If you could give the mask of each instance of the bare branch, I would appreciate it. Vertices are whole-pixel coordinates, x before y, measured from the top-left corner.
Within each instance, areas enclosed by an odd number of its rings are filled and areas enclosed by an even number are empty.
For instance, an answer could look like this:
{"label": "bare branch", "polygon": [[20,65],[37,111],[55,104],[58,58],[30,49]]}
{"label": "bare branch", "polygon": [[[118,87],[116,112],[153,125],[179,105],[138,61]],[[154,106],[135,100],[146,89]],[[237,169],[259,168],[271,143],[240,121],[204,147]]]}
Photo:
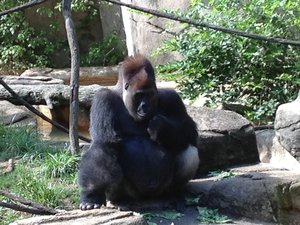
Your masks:
{"label": "bare branch", "polygon": [[300,47],[300,42],[286,39],[279,38],[260,35],[252,33],[249,33],[242,31],[234,29],[227,28],[216,25],[203,22],[200,22],[196,20],[190,19],[184,17],[171,14],[163,12],[157,10],[149,9],[142,7],[126,3],[113,0],[101,0],[103,1],[126,7],[146,13],[159,17],[177,21],[190,24],[199,27],[203,27],[222,32],[244,37],[263,41],[279,43],[285,45],[290,45]]}
{"label": "bare branch", "polygon": [[[14,92],[2,79],[1,77],[0,80],[0,84],[15,98],[19,101],[29,110],[35,114],[51,124],[57,128],[65,132],[65,133],[69,133],[69,130],[55,121],[54,121],[47,117],[47,116],[36,109],[31,105],[28,103],[23,99],[19,97],[19,95]],[[84,141],[88,142],[92,141],[91,140],[85,137],[79,135],[79,138]]]}
{"label": "bare branch", "polygon": [[0,12],[0,17],[6,15],[10,13],[16,12],[30,7],[41,4],[49,0],[34,0],[32,1],[31,1],[22,5],[18,6],[15,7],[4,11]]}
{"label": "bare branch", "polygon": [[154,31],[152,32],[160,34],[164,32],[166,33],[174,36],[178,34],[174,32],[172,32],[160,26],[149,21],[146,21],[146,23],[150,25],[151,26],[152,26],[158,30],[159,31]]}
{"label": "bare branch", "polygon": [[78,93],[79,85],[79,67],[80,69],[79,62],[79,49],[78,42],[75,29],[75,26],[71,17],[71,0],[63,0],[63,13],[69,46],[71,54],[71,72],[70,87],[71,91],[70,96],[70,104],[69,125],[70,131],[69,135],[70,139],[70,149],[73,154],[79,152],[78,129],[79,107]]}
{"label": "bare branch", "polygon": [[42,215],[53,215],[57,213],[58,213],[58,211],[54,209],[44,206],[40,204],[26,199],[20,196],[17,196],[13,194],[3,190],[0,190],[0,195],[4,196],[9,199],[15,202],[18,202],[24,205],[20,205],[16,203],[9,203],[1,201],[0,202],[0,206],[8,208],[19,211],[35,214]]}

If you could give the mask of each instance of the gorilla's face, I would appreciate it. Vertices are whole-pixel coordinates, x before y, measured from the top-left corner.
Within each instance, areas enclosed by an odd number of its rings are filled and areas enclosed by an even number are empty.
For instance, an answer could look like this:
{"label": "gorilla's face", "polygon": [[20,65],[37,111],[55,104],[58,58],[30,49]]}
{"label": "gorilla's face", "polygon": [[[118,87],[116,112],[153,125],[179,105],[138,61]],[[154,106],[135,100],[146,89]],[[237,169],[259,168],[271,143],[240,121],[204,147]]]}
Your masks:
{"label": "gorilla's face", "polygon": [[134,119],[135,121],[139,122],[143,122],[149,120],[154,114],[156,110],[158,97],[156,86],[154,87],[149,87],[145,88],[135,89],[134,86],[130,85],[123,93],[123,99],[126,107],[129,113]]}

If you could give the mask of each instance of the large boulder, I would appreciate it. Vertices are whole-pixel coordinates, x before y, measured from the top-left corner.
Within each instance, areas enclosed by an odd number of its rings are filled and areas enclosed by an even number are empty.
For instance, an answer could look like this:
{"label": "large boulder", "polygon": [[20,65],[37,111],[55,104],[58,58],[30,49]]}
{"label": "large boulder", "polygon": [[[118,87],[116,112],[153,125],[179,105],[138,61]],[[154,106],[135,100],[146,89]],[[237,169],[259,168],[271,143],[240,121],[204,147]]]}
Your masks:
{"label": "large boulder", "polygon": [[296,100],[292,102],[280,105],[277,110],[275,120],[274,126],[276,133],[276,135],[281,145],[294,157],[300,162],[300,91]]}
{"label": "large boulder", "polygon": [[238,167],[230,170],[232,176],[227,178],[223,178],[219,176],[204,178],[198,180],[194,180],[189,183],[187,188],[192,193],[200,197],[200,204],[208,207],[218,208],[223,211],[234,215],[238,217],[243,216],[249,218],[267,222],[277,222],[277,224],[299,224],[300,218],[300,176],[298,172],[281,169],[277,169],[267,164],[259,164],[247,167]]}
{"label": "large boulder", "polygon": [[7,101],[0,101],[0,123],[7,125],[17,124],[18,125],[30,125],[35,126],[36,124],[36,119],[34,115],[27,109],[23,106],[16,106],[11,103]]}
{"label": "large boulder", "polygon": [[196,107],[188,107],[188,112],[197,124],[198,128],[199,136],[198,146],[201,153],[201,164],[199,170],[199,174],[210,170],[214,170],[236,165],[243,164],[255,163],[259,161],[259,157],[257,149],[254,128],[247,119],[236,113],[231,111],[215,109],[211,109],[204,107],[194,108]]}
{"label": "large boulder", "polygon": [[260,161],[264,163],[269,163],[276,167],[285,169],[290,170],[300,171],[300,163],[282,146],[279,142],[277,137],[276,137],[274,129],[266,129],[262,130],[256,131],[256,139],[258,151],[259,153]]}

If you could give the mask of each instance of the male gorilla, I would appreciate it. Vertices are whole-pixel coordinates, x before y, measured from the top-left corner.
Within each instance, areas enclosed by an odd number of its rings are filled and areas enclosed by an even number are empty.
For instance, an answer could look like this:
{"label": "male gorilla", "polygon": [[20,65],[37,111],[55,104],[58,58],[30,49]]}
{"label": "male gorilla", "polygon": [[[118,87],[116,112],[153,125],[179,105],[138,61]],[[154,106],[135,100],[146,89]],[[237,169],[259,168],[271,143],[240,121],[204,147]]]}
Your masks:
{"label": "male gorilla", "polygon": [[92,139],[91,146],[82,157],[79,170],[79,183],[81,187],[81,201],[80,208],[84,210],[98,208],[108,200],[115,202],[126,199],[131,199],[135,200],[158,197],[164,195],[176,194],[182,189],[189,179],[193,178],[198,167],[199,161],[198,151],[196,145],[198,133],[195,123],[187,113],[184,105],[180,97],[174,90],[166,89],[157,89],[153,67],[149,61],[143,56],[127,57],[121,66],[117,85],[112,89],[101,89],[95,96],[92,104],[90,118],[90,132]]}

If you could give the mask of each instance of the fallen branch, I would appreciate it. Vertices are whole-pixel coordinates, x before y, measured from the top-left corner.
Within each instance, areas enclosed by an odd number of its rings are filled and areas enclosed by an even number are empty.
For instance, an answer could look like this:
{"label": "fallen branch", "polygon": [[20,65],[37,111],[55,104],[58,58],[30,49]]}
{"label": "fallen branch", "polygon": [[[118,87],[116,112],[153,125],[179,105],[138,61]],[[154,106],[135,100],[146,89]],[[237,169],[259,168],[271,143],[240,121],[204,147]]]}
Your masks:
{"label": "fallen branch", "polygon": [[19,11],[33,6],[44,3],[45,2],[49,0],[34,0],[32,1],[19,6],[14,7],[10,9],[0,12],[0,17],[8,14],[11,13]]}
{"label": "fallen branch", "polygon": [[9,192],[2,190],[0,190],[0,195],[1,195],[17,203],[11,203],[0,201],[0,206],[8,208],[15,210],[39,215],[53,215],[59,212],[59,211],[42,205],[38,203],[28,200],[20,196],[17,196]]}
{"label": "fallen branch", "polygon": [[[15,100],[15,101],[20,103],[26,107],[29,110],[35,114],[51,124],[55,127],[65,132],[65,133],[69,133],[69,129],[52,120],[44,114],[39,111],[36,109],[30,104],[22,98],[13,90],[0,78],[0,83],[12,96]],[[79,135],[79,138],[84,141],[89,142],[90,142],[90,139]],[[45,102],[48,100],[44,99],[44,103]],[[46,87],[42,87],[43,90]],[[31,94],[33,93],[28,93]],[[53,103],[48,103],[51,104]],[[26,88],[28,88],[27,86]],[[53,86],[52,87],[53,89]],[[36,90],[36,87],[35,88]]]}
{"label": "fallen branch", "polygon": [[185,23],[186,23],[199,27],[203,27],[218,31],[244,37],[263,41],[279,43],[285,45],[290,45],[300,47],[300,42],[286,39],[279,38],[260,35],[252,33],[249,33],[242,31],[234,29],[227,28],[216,25],[203,22],[199,22],[198,20],[190,19],[180,16],[159,11],[138,6],[122,2],[113,0],[101,0],[103,1],[118,5],[127,7],[136,10],[156,16]]}
{"label": "fallen branch", "polygon": [[[14,85],[9,85],[9,86],[17,95],[28,103],[32,105],[47,105],[50,109],[54,107],[66,106],[69,105],[70,93],[70,86],[61,84],[55,85],[18,85],[20,84]],[[90,107],[92,99],[97,91],[103,87],[99,85],[89,85],[87,86],[81,86],[79,89],[79,101],[80,105],[87,108]],[[15,96],[8,92],[6,88],[5,88],[0,85],[0,100],[6,100],[16,105],[20,105],[24,104]],[[0,84],[4,82],[8,85],[4,80],[1,80]]]}

